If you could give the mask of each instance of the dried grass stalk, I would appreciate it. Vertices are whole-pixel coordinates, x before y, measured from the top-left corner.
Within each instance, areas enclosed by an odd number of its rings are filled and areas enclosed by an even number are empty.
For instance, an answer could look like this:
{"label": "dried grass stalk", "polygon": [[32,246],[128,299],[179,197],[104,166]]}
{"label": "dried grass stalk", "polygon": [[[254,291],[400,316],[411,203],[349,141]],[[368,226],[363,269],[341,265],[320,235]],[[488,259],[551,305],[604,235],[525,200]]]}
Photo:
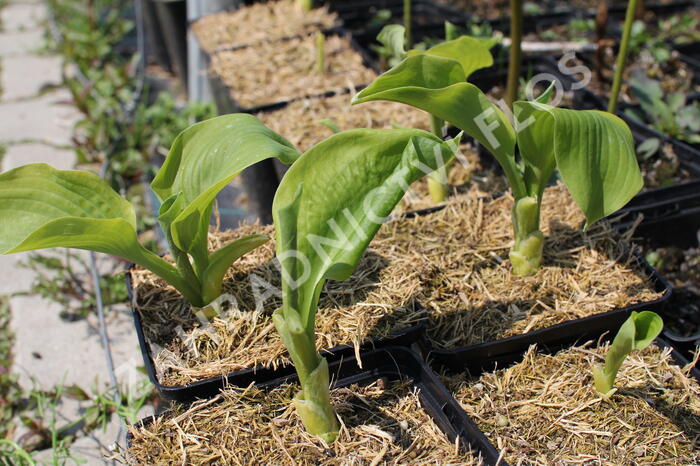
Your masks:
{"label": "dried grass stalk", "polygon": [[459,452],[458,446],[451,443],[422,409],[418,396],[410,382],[388,382],[381,379],[367,386],[352,386],[331,391],[331,400],[342,422],[339,438],[330,447],[305,432],[290,404],[290,399],[299,387],[292,385],[284,385],[266,394],[254,388],[225,390],[220,394],[221,401],[217,403],[201,402],[195,404],[186,411],[181,407],[144,428],[130,427],[134,437],[128,454],[132,464],[258,464],[273,465],[290,464],[339,465],[354,464],[377,465],[432,464],[475,465],[480,463],[469,454]]}
{"label": "dried grass stalk", "polygon": [[595,390],[591,373],[592,364],[602,362],[607,349],[606,345],[598,348],[574,347],[554,355],[538,354],[534,345],[526,354],[523,361],[507,369],[485,374],[477,379],[466,379],[465,375],[451,377],[448,381],[457,399],[495,446],[506,451],[505,459],[511,464],[554,465],[584,464],[687,465],[700,463],[700,384],[672,361],[669,350],[663,351],[653,345],[642,351],[632,353],[624,363],[616,379],[618,391],[607,401]]}
{"label": "dried grass stalk", "polygon": [[260,2],[229,12],[223,12],[206,16],[197,21],[191,26],[202,48],[210,53],[219,48],[249,46],[267,42],[273,42],[286,37],[312,34],[318,31],[338,26],[340,22],[335,13],[330,13],[326,7],[318,8],[305,12],[299,7],[296,0],[281,0],[270,2]]}
{"label": "dried grass stalk", "polygon": [[344,91],[372,81],[376,75],[374,71],[364,65],[362,56],[352,48],[348,39],[337,35],[331,35],[325,40],[326,72],[320,74],[316,68],[316,44],[313,36],[283,40],[272,43],[263,43],[255,47],[217,52],[212,55],[212,71],[229,88],[232,98],[241,106],[252,107],[302,97],[311,94],[318,95],[331,91]]}

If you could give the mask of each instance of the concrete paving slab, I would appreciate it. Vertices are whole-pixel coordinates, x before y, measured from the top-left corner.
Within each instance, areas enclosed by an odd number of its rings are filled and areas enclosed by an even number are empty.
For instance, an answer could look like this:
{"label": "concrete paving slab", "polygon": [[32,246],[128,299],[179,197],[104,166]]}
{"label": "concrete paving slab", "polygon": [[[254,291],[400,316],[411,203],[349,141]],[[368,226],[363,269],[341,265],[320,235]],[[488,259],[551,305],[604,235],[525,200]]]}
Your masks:
{"label": "concrete paving slab", "polygon": [[35,97],[49,86],[54,87],[61,84],[61,72],[62,58],[55,56],[42,56],[28,55],[26,56],[6,57],[2,59],[2,72],[0,76],[0,84],[2,91],[0,100],[8,101]]}
{"label": "concrete paving slab", "polygon": [[58,169],[72,169],[76,161],[74,150],[60,149],[46,144],[36,143],[11,144],[7,149],[2,165],[2,170],[5,171],[24,165],[32,163],[47,163]]}
{"label": "concrete paving slab", "polygon": [[44,36],[44,31],[40,29],[31,29],[33,30],[15,31],[7,31],[0,34],[0,57],[18,56],[31,54],[35,54],[43,48],[45,43]]}
{"label": "concrete paving slab", "polygon": [[43,3],[11,3],[0,10],[0,17],[2,26],[4,31],[23,31],[43,28],[43,23],[47,17],[46,5]]}
{"label": "concrete paving slab", "polygon": [[0,119],[3,123],[0,127],[0,141],[5,142],[36,140],[47,141],[56,145],[67,145],[71,143],[71,136],[73,124],[79,117],[78,111],[70,105],[70,94],[64,90],[59,90],[28,101],[21,101],[0,103]]}

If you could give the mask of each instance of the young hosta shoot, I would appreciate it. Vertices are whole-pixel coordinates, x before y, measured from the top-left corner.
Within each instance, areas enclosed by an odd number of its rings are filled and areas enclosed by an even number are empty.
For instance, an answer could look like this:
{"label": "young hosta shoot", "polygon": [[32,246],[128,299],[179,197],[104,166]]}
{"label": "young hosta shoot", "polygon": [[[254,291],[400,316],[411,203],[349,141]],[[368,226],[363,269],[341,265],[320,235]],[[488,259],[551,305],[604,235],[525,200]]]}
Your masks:
{"label": "young hosta shoot", "polygon": [[349,278],[384,219],[400,200],[411,183],[453,158],[456,141],[445,142],[427,132],[412,129],[378,130],[359,129],[335,134],[303,154],[288,171],[280,184],[273,203],[273,217],[276,230],[277,256],[281,264],[283,305],[273,316],[274,322],[290,354],[300,380],[301,390],[293,400],[298,413],[308,431],[330,443],[337,437],[338,423],[329,401],[329,375],[327,363],[316,350],[314,322],[320,293],[327,279],[342,280]]}
{"label": "young hosta shoot", "polygon": [[[493,65],[493,59],[489,49],[496,43],[491,40],[479,39],[466,36],[443,42],[423,52],[415,50],[406,51],[407,35],[403,26],[397,25],[389,25],[384,27],[376,38],[382,45],[381,49],[389,58],[389,64],[394,67],[407,57],[426,55],[441,57],[458,57],[465,75],[456,77],[452,76],[446,77],[448,79],[452,78],[459,79],[464,83],[474,71]],[[447,167],[442,167],[441,169],[430,174],[428,178],[428,186],[431,198],[435,202],[442,202],[446,199],[448,190],[447,173]],[[431,130],[438,137],[443,137],[444,120],[430,112]],[[445,27],[447,35],[454,34],[454,28],[446,21]]]}
{"label": "young hosta shoot", "polygon": [[45,248],[66,247],[96,251],[124,258],[152,271],[177,289],[195,308],[205,307],[220,296],[223,277],[230,266],[237,258],[267,241],[265,235],[254,235],[237,240],[210,254],[207,245],[209,223],[216,194],[245,168],[264,159],[275,157],[286,163],[292,163],[299,154],[289,142],[266,127],[251,115],[233,114],[217,117],[191,126],[176,138],[165,162],[152,183],[152,188],[162,203],[158,218],[176,265],[172,265],[144,248],[138,241],[134,208],[97,176],[87,172],[57,170],[45,164],[31,164],[0,174],[0,253],[5,254]]}
{"label": "young hosta shoot", "polygon": [[514,123],[474,85],[466,82],[466,77],[481,64],[471,53],[462,53],[459,43],[469,46],[469,38],[462,37],[457,42],[441,44],[438,53],[417,53],[409,56],[394,68],[382,75],[353,98],[354,104],[377,100],[401,102],[425,110],[436,118],[450,122],[481,143],[499,162],[509,182],[515,202],[512,214],[515,240],[510,256],[514,274],[521,276],[534,274],[541,266],[544,236],[540,230],[540,207],[545,186],[556,169],[577,204],[587,217],[587,226],[622,207],[641,189],[643,181],[636,159],[631,132],[625,123],[614,115],[597,111],[579,111],[557,108],[547,104],[554,92],[554,84],[535,101],[519,101],[514,104]]}
{"label": "young hosta shoot", "polygon": [[606,396],[610,396],[614,390],[614,382],[620,367],[627,356],[634,350],[640,350],[648,347],[663,329],[663,320],[656,313],[649,311],[643,311],[639,313],[633,312],[620,328],[611,345],[606,356],[604,368],[596,364],[593,368],[593,374],[596,390]]}

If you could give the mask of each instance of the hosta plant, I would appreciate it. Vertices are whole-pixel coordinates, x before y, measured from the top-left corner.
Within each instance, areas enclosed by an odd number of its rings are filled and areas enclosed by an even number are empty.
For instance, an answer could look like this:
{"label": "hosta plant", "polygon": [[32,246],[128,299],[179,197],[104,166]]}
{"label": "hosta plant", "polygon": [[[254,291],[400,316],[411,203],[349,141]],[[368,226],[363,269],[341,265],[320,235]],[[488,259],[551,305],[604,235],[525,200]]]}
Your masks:
{"label": "hosta plant", "polygon": [[663,321],[659,315],[650,311],[632,312],[630,316],[622,325],[609,348],[605,360],[605,365],[601,367],[597,365],[593,367],[593,374],[596,390],[606,396],[610,396],[614,390],[614,381],[619,370],[626,357],[634,350],[641,350],[650,345],[663,329]]}
{"label": "hosta plant", "polygon": [[[462,68],[463,76],[456,77],[452,76],[448,77],[466,81],[472,73],[479,69],[488,67],[493,64],[493,59],[489,49],[496,43],[492,38],[474,38],[466,36],[443,42],[424,51],[414,50],[406,51],[407,35],[403,26],[397,25],[389,25],[384,27],[376,38],[382,45],[381,50],[387,58],[390,66],[396,66],[407,57],[426,55],[438,57],[455,57],[459,62]],[[439,170],[430,174],[428,180],[428,186],[431,198],[435,202],[442,202],[446,199],[448,186],[447,179],[447,165]],[[444,120],[430,111],[431,131],[438,137],[443,137]],[[446,22],[446,34],[448,38],[454,31],[450,24]]]}
{"label": "hosta plant", "polygon": [[99,177],[88,172],[57,170],[45,164],[31,164],[0,174],[0,253],[6,254],[46,248],[65,247],[96,251],[124,258],[152,271],[174,287],[196,308],[205,307],[220,296],[223,277],[234,260],[268,240],[264,235],[255,235],[239,239],[212,253],[208,251],[208,229],[216,194],[246,167],[270,157],[276,157],[288,164],[299,155],[292,145],[250,115],[233,114],[214,118],[194,125],[182,132],[175,140],[165,162],[152,183],[152,189],[162,202],[158,219],[174,260],[174,266],[142,246],[137,239],[135,209]]}
{"label": "hosta plant", "polygon": [[509,255],[514,274],[522,276],[534,274],[541,265],[544,240],[540,227],[540,207],[545,187],[556,169],[577,204],[586,216],[588,225],[622,207],[642,188],[643,180],[636,159],[631,132],[625,123],[614,115],[597,111],[579,111],[557,108],[548,104],[555,90],[554,82],[536,101],[514,102],[512,120],[480,90],[465,80],[475,65],[471,55],[460,53],[460,49],[447,42],[439,53],[419,53],[409,56],[395,67],[382,75],[353,98],[354,104],[378,100],[401,102],[424,110],[444,121],[450,122],[481,143],[496,158],[508,180],[515,202],[512,213],[515,241]]}
{"label": "hosta plant", "polygon": [[327,279],[342,280],[349,278],[384,219],[401,199],[411,183],[452,158],[456,141],[445,141],[424,131],[408,129],[382,130],[359,129],[335,134],[304,153],[287,172],[278,189],[273,204],[273,215],[276,232],[276,253],[281,265],[283,306],[273,316],[274,322],[290,354],[300,380],[301,389],[293,402],[308,432],[332,443],[338,433],[338,423],[329,401],[329,374],[327,362],[316,351],[314,325],[320,293]]}

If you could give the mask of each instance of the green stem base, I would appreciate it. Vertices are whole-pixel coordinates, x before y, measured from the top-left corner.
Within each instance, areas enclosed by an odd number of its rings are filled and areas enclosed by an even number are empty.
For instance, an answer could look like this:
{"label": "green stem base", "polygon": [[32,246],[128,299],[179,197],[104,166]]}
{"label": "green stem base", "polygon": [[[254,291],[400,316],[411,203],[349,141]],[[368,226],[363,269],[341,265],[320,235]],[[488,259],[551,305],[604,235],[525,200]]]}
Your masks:
{"label": "green stem base", "polygon": [[518,276],[529,276],[535,274],[542,264],[542,260],[544,241],[544,235],[539,229],[539,218],[540,208],[538,199],[529,196],[516,200],[512,211],[512,215],[515,234],[515,243],[509,255],[514,274]]}

